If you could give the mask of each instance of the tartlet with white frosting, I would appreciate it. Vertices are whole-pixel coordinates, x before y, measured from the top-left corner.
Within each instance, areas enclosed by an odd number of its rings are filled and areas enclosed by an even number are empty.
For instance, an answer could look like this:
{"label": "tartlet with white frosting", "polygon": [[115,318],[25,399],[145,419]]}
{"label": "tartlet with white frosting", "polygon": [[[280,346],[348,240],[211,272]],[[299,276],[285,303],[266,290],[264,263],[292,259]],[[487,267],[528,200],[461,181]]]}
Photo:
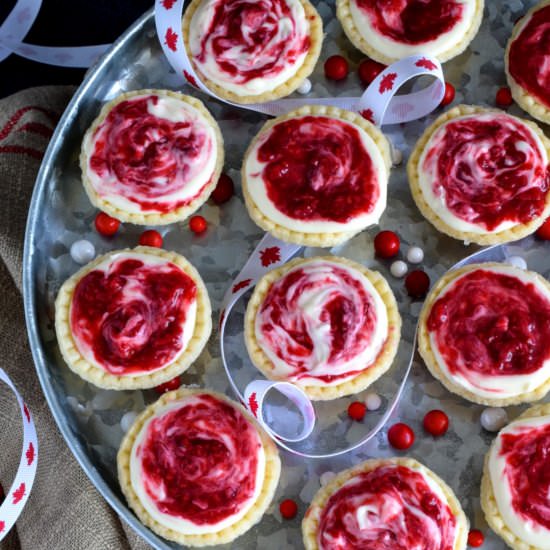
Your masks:
{"label": "tartlet with white frosting", "polygon": [[248,352],[254,365],[269,379],[288,381],[302,388],[311,399],[328,400],[362,391],[386,372],[390,367],[396,354],[400,338],[401,321],[394,296],[386,280],[378,273],[367,269],[355,262],[340,257],[320,257],[307,259],[296,259],[266,274],[258,283],[248,304],[245,317],[245,340]]}
{"label": "tartlet with white frosting", "polygon": [[388,178],[391,164],[389,143],[381,131],[358,114],[334,107],[305,106],[267,122],[252,141],[245,155],[241,172],[244,197],[248,212],[257,225],[284,241],[309,246],[330,247],[349,239],[367,227],[378,222],[386,206]]}
{"label": "tartlet with white frosting", "polygon": [[150,388],[171,380],[187,369],[202,351],[211,333],[211,306],[206,288],[198,272],[183,256],[156,248],[141,246],[132,249],[114,251],[98,257],[69,278],[60,288],[55,305],[55,327],[60,350],[68,367],[85,380],[101,388],[122,389]]}
{"label": "tartlet with white frosting", "polygon": [[450,487],[433,472],[412,458],[373,459],[341,472],[328,484],[317,492],[303,519],[302,526],[303,539],[306,550],[347,550],[353,548],[436,548],[440,550],[463,550],[467,547],[468,522],[459,502]]}
{"label": "tartlet with white frosting", "polygon": [[407,165],[408,178],[414,200],[424,217],[440,231],[457,239],[484,245],[501,243],[517,240],[534,232],[550,214],[550,179],[549,172],[550,142],[536,124],[513,116],[501,111],[472,106],[460,105],[444,113],[427,129],[415,146]]}
{"label": "tartlet with white frosting", "polygon": [[544,404],[530,408],[501,430],[486,455],[481,486],[481,505],[487,521],[493,530],[514,550],[550,550],[550,502],[548,498],[550,483],[548,472],[550,468],[550,404]]}
{"label": "tartlet with white frosting", "polygon": [[389,64],[408,56],[425,53],[435,56],[442,62],[451,59],[464,51],[478,32],[483,17],[484,0],[401,0],[389,2],[385,0],[337,0],[337,15],[347,36],[354,45],[365,54],[382,63]]}
{"label": "tartlet with white frosting", "polygon": [[469,265],[449,272],[440,279],[429,294],[420,314],[418,340],[420,353],[430,371],[448,390],[476,403],[494,406],[503,406],[539,400],[550,390],[550,283],[539,274],[506,264],[483,263]]}
{"label": "tartlet with white frosting", "polygon": [[550,76],[550,55],[545,38],[550,20],[550,0],[544,0],[532,7],[527,14],[516,22],[506,48],[505,57],[505,67],[507,79],[513,97],[518,104],[533,117],[545,123],[550,123],[550,91],[548,85],[548,80]]}
{"label": "tartlet with white frosting", "polygon": [[80,158],[84,188],[93,205],[119,220],[141,225],[163,225],[183,220],[197,210],[208,198],[216,186],[224,161],[223,137],[217,123],[200,100],[173,91],[145,89],[124,93],[105,105],[84,136]]}
{"label": "tartlet with white frosting", "polygon": [[217,95],[232,102],[244,104],[271,101],[288,95],[298,88],[313,70],[320,54],[323,36],[322,21],[316,10],[308,0],[192,0],[185,12],[183,19],[183,37],[186,49],[195,69],[205,85]]}
{"label": "tartlet with white frosting", "polygon": [[164,395],[140,414],[122,441],[117,457],[119,482],[130,506],[145,525],[164,538],[188,546],[208,546],[228,543],[244,533],[259,521],[270,504],[279,480],[281,465],[276,446],[244,408],[221,394],[203,389],[182,388]]}

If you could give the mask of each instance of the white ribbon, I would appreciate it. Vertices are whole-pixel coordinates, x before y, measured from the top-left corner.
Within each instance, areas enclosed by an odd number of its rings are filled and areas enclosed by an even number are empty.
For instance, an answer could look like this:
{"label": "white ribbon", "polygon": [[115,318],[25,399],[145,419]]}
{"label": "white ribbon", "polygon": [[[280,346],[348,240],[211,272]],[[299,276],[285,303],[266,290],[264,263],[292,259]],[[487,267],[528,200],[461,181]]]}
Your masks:
{"label": "white ribbon", "polygon": [[86,68],[93,64],[106,49],[111,45],[107,44],[103,45],[72,47],[51,47],[34,45],[23,42],[26,35],[32,26],[41,8],[42,0],[18,0],[10,13],[0,27],[0,62],[13,53],[25,58],[41,63],[63,67]]}
{"label": "white ribbon", "polygon": [[[274,116],[278,116],[305,105],[328,105],[359,112],[376,125],[404,123],[420,118],[431,112],[440,104],[444,94],[444,78],[441,66],[437,59],[426,55],[416,55],[398,61],[380,73],[360,97],[313,98],[303,99],[283,99],[269,102],[243,105],[230,102],[218,96],[206,87],[193,67],[186,50],[182,36],[182,16],[186,0],[155,0],[155,23],[159,40],[167,59],[180,77],[186,79],[188,83],[220,101],[235,106]],[[435,76],[435,81],[428,87],[418,92],[396,96],[395,92],[408,81],[422,75]]]}
{"label": "white ribbon", "polygon": [[19,405],[23,422],[23,444],[20,462],[14,481],[8,492],[5,493],[5,499],[0,508],[0,541],[4,538],[13,526],[21,513],[29,497],[35,478],[37,466],[38,441],[35,426],[31,414],[17,390],[4,370],[0,369],[0,379],[12,390],[16,397]]}

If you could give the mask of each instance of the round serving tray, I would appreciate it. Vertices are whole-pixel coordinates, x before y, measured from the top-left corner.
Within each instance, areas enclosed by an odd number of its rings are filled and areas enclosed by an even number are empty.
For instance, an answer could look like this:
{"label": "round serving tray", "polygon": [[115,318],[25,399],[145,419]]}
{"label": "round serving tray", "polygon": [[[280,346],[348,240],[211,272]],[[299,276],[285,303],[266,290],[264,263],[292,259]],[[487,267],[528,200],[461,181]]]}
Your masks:
{"label": "round serving tray", "polygon": [[[181,89],[202,99],[220,124],[226,143],[226,170],[238,185],[235,198],[220,207],[208,203],[199,211],[210,223],[205,236],[195,237],[183,223],[161,228],[165,248],[182,253],[195,265],[206,282],[216,316],[224,292],[263,235],[246,214],[239,183],[239,169],[245,148],[267,117],[220,103],[182,84],[164,57],[156,36],[152,11],[138,20],[91,69],[63,115],[45,155],[33,195],[28,218],[23,269],[26,318],[32,352],[44,393],[62,434],[87,475],[118,514],[155,548],[177,548],[146,529],[128,508],[116,479],[116,452],[123,434],[121,424],[157,397],[153,391],[107,392],[84,382],[66,367],[58,349],[53,325],[55,296],[63,281],[78,269],[68,253],[73,241],[84,238],[94,243],[97,253],[136,245],[142,228],[125,224],[113,239],[103,238],[92,229],[96,212],[85,195],[80,179],[78,158],[82,136],[104,103],[123,92],[143,88]],[[485,549],[496,550],[505,546],[486,526],[479,505],[479,488],[484,454],[494,436],[480,428],[479,417],[483,408],[451,394],[433,379],[418,358],[394,417],[409,423],[417,432],[417,441],[408,453],[441,475],[456,492],[473,525],[486,531]],[[319,475],[328,470],[337,471],[367,458],[393,456],[383,429],[373,440],[353,452],[331,459],[308,460],[282,452],[283,472],[274,502],[259,524],[226,548],[277,550],[301,548],[300,519],[320,484]],[[488,0],[481,31],[464,54],[444,65],[445,76],[457,87],[456,102],[493,106],[495,91],[505,83],[503,68],[504,48],[514,21],[533,5],[532,1],[499,2]],[[409,193],[404,163],[392,170],[387,208],[379,227],[397,231],[402,239],[402,256],[410,245],[422,245],[426,254],[422,265],[433,282],[455,263],[478,250],[438,233],[419,213]],[[391,371],[373,386],[386,404],[398,388],[412,349],[415,323],[422,304],[407,297],[402,280],[391,277],[388,263],[374,259],[372,241],[378,226],[329,251],[307,248],[302,253],[307,256],[331,253],[350,258],[382,272],[394,290],[404,322],[401,349]],[[361,95],[362,88],[354,72],[342,83],[327,82],[322,73],[322,62],[330,55],[343,52],[354,66],[364,57],[350,45],[335,17],[334,2],[314,1],[324,21],[326,35],[321,58],[314,73],[312,97]],[[353,444],[374,426],[384,410],[368,413],[364,423],[352,422],[345,413],[351,397],[318,406],[319,424],[315,442],[318,448]],[[195,365],[182,378],[185,384],[197,384],[231,394],[221,363],[216,333]],[[480,259],[500,259],[517,253],[525,258],[530,268],[550,276],[550,246],[529,238],[518,244],[485,251]],[[227,345],[237,381],[248,380],[251,371],[242,340],[244,299],[235,309],[227,329]],[[388,126],[383,129],[406,159],[424,128],[440,113],[436,111],[430,117],[402,126]],[[433,407],[445,410],[452,420],[448,435],[436,441],[422,432],[422,416]],[[284,498],[295,498],[300,508],[296,520],[282,520],[277,503]],[[510,419],[516,416],[524,407],[510,407]],[[509,112],[525,116],[516,106]]]}

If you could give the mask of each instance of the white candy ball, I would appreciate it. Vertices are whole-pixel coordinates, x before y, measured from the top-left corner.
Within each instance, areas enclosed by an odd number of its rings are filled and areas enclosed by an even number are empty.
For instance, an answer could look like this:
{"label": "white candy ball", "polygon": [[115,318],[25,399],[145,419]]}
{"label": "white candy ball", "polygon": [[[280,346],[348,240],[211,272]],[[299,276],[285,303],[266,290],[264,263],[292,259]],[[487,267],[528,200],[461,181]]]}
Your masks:
{"label": "white candy ball", "polygon": [[399,278],[404,277],[408,270],[408,267],[406,263],[400,260],[397,261],[393,262],[390,267],[390,271],[393,276],[397,278]]}
{"label": "white candy ball", "polygon": [[509,265],[514,266],[521,269],[527,269],[527,264],[525,260],[522,257],[518,256],[510,256],[506,261]]}
{"label": "white candy ball", "polygon": [[482,411],[480,419],[481,424],[484,429],[488,431],[494,432],[498,431],[507,424],[508,420],[508,416],[506,411],[502,408],[487,408]]}
{"label": "white candy ball", "polygon": [[392,164],[396,166],[401,164],[403,160],[403,155],[401,151],[392,144],[391,145],[391,154]]}
{"label": "white candy ball", "polygon": [[368,410],[371,411],[377,410],[381,407],[382,401],[379,395],[375,393],[370,393],[366,395],[365,399],[365,403]]}
{"label": "white candy ball", "polygon": [[410,247],[407,253],[407,259],[410,263],[417,264],[422,262],[424,258],[424,252],[421,247],[414,246]]}
{"label": "white candy ball", "polygon": [[133,424],[139,413],[138,413],[134,411],[129,411],[123,415],[120,421],[120,425],[123,432],[126,433],[130,428]]}
{"label": "white candy ball", "polygon": [[71,246],[70,250],[70,254],[73,260],[77,263],[82,265],[87,263],[91,261],[95,256],[95,247],[90,241],[86,240],[79,240],[74,242]]}
{"label": "white candy ball", "polygon": [[297,92],[303,95],[309,94],[310,93],[312,88],[312,84],[310,80],[306,78],[302,83],[297,89]]}
{"label": "white candy ball", "polygon": [[333,471],[327,471],[320,475],[320,485],[324,487],[334,479],[336,475]]}

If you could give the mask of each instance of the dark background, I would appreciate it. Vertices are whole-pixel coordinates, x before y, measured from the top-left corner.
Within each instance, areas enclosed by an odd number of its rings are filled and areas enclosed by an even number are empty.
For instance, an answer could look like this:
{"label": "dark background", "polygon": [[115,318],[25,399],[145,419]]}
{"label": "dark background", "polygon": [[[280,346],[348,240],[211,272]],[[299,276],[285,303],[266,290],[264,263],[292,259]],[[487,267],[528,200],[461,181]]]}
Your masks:
{"label": "dark background", "polygon": [[[48,46],[79,46],[111,43],[123,33],[136,19],[153,6],[154,0],[43,0],[42,9],[25,39],[25,43]],[[0,63],[0,99],[22,89],[39,85],[70,84],[80,84],[86,69],[68,69],[36,63],[13,54]],[[16,4],[16,0],[0,0],[0,25]]]}

